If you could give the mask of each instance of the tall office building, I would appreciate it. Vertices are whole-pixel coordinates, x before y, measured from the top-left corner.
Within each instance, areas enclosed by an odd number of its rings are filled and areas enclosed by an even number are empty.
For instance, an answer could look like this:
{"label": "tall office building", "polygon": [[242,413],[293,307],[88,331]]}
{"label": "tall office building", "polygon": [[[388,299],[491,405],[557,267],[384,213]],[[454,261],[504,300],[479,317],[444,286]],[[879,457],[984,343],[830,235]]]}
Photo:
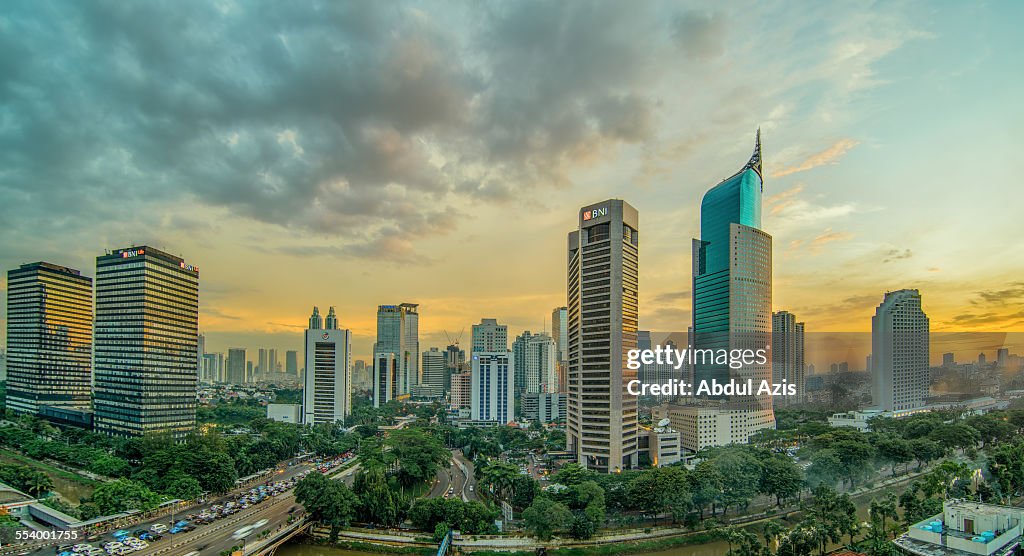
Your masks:
{"label": "tall office building", "polygon": [[205,349],[205,336],[199,333],[197,341],[197,374],[201,375],[203,368],[203,358],[206,352]]}
{"label": "tall office building", "polygon": [[[515,338],[512,343],[511,350],[513,357],[513,364],[514,386],[515,392],[519,394],[526,391],[526,366],[527,362],[526,353],[526,349],[529,342],[533,335],[527,330]],[[501,351],[496,349],[495,351]]]}
{"label": "tall office building", "polygon": [[37,414],[41,405],[83,410],[90,409],[92,338],[92,280],[73,269],[43,262],[22,265],[8,272],[7,293],[7,388],[6,407],[20,414]]}
{"label": "tall office building", "polygon": [[295,377],[298,375],[297,352],[296,350],[287,350],[286,353],[285,372],[291,377]]}
{"label": "tall office building", "polygon": [[786,311],[772,312],[772,383],[779,384],[785,382],[796,387],[796,396],[785,396],[775,400],[775,403],[792,404],[803,403],[805,398],[805,365],[804,342],[804,322],[797,322],[795,315]]}
{"label": "tall office building", "polygon": [[266,348],[258,348],[258,359],[256,373],[258,376],[257,381],[269,379],[268,366],[268,356]]}
{"label": "tall office building", "polygon": [[873,404],[884,411],[898,412],[922,407],[929,392],[929,320],[922,309],[920,292],[915,289],[906,289],[886,293],[883,301],[877,308],[872,320],[872,384]]}
{"label": "tall office building", "polygon": [[97,257],[94,349],[95,353],[94,420],[96,431],[117,436],[132,436],[163,431],[181,439],[195,428],[199,270],[179,257],[148,247],[131,247]]}
{"label": "tall office building", "polygon": [[268,367],[266,373],[268,380],[275,380],[279,369],[279,364],[278,353],[276,349],[268,349],[268,359],[267,363]]}
{"label": "tall office building", "polygon": [[[377,316],[377,339],[374,345],[375,365],[380,359],[377,354],[392,353],[397,361],[397,372],[395,390],[387,399],[405,398],[410,395],[413,387],[419,383],[419,373],[418,304],[402,303],[398,305],[379,305]],[[388,374],[389,370],[385,369],[382,375]],[[376,367],[373,373],[378,374]]]}
{"label": "tall office building", "polygon": [[472,338],[471,353],[494,352],[503,352],[508,350],[508,341],[507,326],[499,324],[496,319],[491,319],[483,318],[479,324],[472,325]]}
{"label": "tall office building", "polygon": [[471,419],[478,421],[492,421],[498,424],[505,424],[514,420],[514,378],[512,370],[513,356],[506,351],[474,353],[472,357],[471,386]]}
{"label": "tall office building", "polygon": [[243,348],[230,348],[228,351],[226,366],[227,366],[225,380],[227,382],[236,385],[244,385],[247,381],[247,371],[246,367],[247,361],[246,350]]}
{"label": "tall office building", "polygon": [[999,368],[1007,368],[1009,364],[1009,355],[1008,348],[997,348],[997,364]]}
{"label": "tall office building", "polygon": [[303,393],[303,423],[308,424],[333,423],[344,420],[351,412],[351,334],[349,330],[339,329],[334,307],[330,307],[328,314],[321,327],[319,313],[316,307],[309,321],[309,327],[305,332],[305,359],[307,368]]}
{"label": "tall office building", "polygon": [[445,360],[446,352],[442,352],[439,348],[433,347],[427,351],[423,352],[421,361],[422,365],[422,380],[420,386],[420,395],[424,397],[439,397],[444,394],[446,373],[445,372]]}
{"label": "tall office building", "polygon": [[[700,238],[693,241],[691,292],[693,298],[691,345],[702,350],[765,350],[771,343],[772,320],[771,313],[772,261],[771,236],[760,229],[763,186],[761,145],[758,131],[753,156],[741,169],[708,191],[701,201]],[[689,449],[748,442],[751,435],[775,424],[771,395],[758,395],[740,396],[708,396],[668,406],[666,412],[672,420],[672,428],[681,433],[683,446]],[[763,364],[744,364],[738,369],[732,369],[728,363],[697,359],[690,367],[691,380],[696,383],[716,381],[721,384],[771,381],[772,368],[770,359]]]}
{"label": "tall office building", "polygon": [[526,341],[522,356],[524,358],[523,367],[526,393],[555,393],[559,391],[557,369],[557,345],[552,337],[545,333],[530,336]]}
{"label": "tall office building", "polygon": [[[560,392],[564,392],[567,384],[567,340],[568,336],[567,327],[567,307],[558,307],[553,310],[552,315],[552,334],[557,346],[556,369],[558,386]],[[560,397],[564,406],[565,401],[565,396]]]}
{"label": "tall office building", "polygon": [[200,375],[200,380],[212,383],[217,382],[225,382],[224,373],[224,355],[221,353],[205,353],[203,356],[203,366]]}
{"label": "tall office building", "polygon": [[567,307],[557,307],[552,312],[552,328],[551,337],[555,340],[557,348],[556,361],[566,361],[567,343]]}
{"label": "tall office building", "polygon": [[399,386],[400,362],[395,353],[389,352],[375,353],[373,371],[373,407],[381,407],[390,401],[398,398]]}
{"label": "tall office building", "polygon": [[245,377],[243,383],[253,383],[257,381],[256,373],[254,367],[253,361],[251,360],[246,361],[246,366]]}
{"label": "tall office building", "polygon": [[626,352],[636,348],[638,313],[638,212],[623,200],[608,200],[581,208],[577,229],[568,234],[567,326],[568,373],[567,448],[583,466],[603,472],[612,472],[636,467],[638,446],[637,399],[627,391],[627,383],[636,378],[636,372],[626,368]]}

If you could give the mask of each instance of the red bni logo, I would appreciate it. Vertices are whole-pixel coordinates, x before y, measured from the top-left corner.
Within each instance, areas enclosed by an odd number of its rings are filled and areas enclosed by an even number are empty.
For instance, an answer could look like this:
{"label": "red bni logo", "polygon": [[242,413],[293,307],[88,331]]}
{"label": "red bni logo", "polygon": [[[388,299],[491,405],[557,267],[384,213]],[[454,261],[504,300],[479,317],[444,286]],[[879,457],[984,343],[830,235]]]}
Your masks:
{"label": "red bni logo", "polygon": [[607,215],[608,207],[603,207],[594,209],[583,212],[583,221],[588,221],[595,218]]}
{"label": "red bni logo", "polygon": [[322,339],[324,340],[328,340],[329,338],[329,333],[325,332],[322,335]]}

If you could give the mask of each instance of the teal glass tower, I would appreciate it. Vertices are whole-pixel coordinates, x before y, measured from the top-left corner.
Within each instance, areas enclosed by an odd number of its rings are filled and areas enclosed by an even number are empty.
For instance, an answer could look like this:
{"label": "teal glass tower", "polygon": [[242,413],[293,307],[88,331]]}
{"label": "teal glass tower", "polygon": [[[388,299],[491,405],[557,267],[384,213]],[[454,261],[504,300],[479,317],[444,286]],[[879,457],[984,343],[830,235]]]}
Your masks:
{"label": "teal glass tower", "polygon": [[[771,237],[761,229],[763,181],[760,129],[757,131],[753,155],[740,170],[711,189],[704,195],[701,205],[701,238],[693,240],[693,348],[698,349],[728,350],[743,349],[763,349],[771,344]],[[771,365],[744,365],[737,370],[726,363],[698,362],[693,367],[695,382],[715,380],[719,382],[771,379]],[[770,397],[718,397],[729,410],[756,411],[760,413],[747,416],[756,429],[774,425]]]}

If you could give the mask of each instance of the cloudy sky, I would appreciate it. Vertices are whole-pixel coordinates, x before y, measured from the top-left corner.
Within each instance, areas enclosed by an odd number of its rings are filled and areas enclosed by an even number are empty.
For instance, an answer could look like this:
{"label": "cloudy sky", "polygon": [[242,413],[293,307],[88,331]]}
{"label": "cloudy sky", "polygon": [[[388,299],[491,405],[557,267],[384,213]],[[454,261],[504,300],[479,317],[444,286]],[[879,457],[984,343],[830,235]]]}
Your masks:
{"label": "cloudy sky", "polygon": [[146,244],[180,254],[201,268],[201,324],[212,352],[236,345],[295,349],[312,305],[336,306],[343,325],[354,330],[356,356],[370,352],[378,303],[420,302],[422,346],[438,345],[485,316],[508,322],[512,333],[538,329],[565,298],[565,239],[581,206],[612,197],[625,199],[641,211],[641,326],[656,330],[685,330],[689,318],[690,238],[698,234],[700,195],[747,161],[757,126],[762,129],[766,175],[764,229],[774,237],[774,305],[795,312],[813,331],[864,331],[885,290],[920,287],[934,331],[1024,331],[1024,252],[1019,161],[1024,119],[1021,2],[617,2],[513,2],[41,1],[5,2],[0,17],[0,267],[44,259],[94,274],[95,256],[107,249]]}

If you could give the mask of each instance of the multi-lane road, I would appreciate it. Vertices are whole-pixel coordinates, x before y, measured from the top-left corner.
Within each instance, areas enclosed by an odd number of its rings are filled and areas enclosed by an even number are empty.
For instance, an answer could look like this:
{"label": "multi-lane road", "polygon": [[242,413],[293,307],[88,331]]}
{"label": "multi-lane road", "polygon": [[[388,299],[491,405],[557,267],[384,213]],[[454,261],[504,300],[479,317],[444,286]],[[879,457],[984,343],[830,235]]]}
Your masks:
{"label": "multi-lane road", "polygon": [[[266,530],[274,531],[285,526],[290,516],[301,518],[304,514],[304,508],[295,502],[294,489],[289,489],[245,510],[204,525],[198,525],[194,531],[173,534],[165,533],[162,539],[149,543],[149,548],[131,554],[175,556],[195,552],[204,555],[214,555],[243,544],[249,546],[258,541],[259,533]],[[271,482],[288,480],[305,471],[315,469],[313,464],[299,463],[294,465],[280,467],[277,473],[267,479]],[[197,514],[215,504],[220,504],[236,498],[250,489],[244,488],[208,501],[204,505],[188,508],[187,513]],[[185,517],[181,514],[175,514],[174,518],[167,516],[126,527],[130,531],[146,529],[157,523],[168,525]],[[360,465],[356,464],[341,471],[331,471],[332,477],[343,480],[350,485]],[[242,528],[254,524],[262,520],[268,521],[241,539],[234,539],[235,532]],[[50,544],[36,549],[29,554],[54,555],[54,545]],[[88,543],[96,546],[114,540],[112,534],[107,533],[100,540]],[[80,540],[70,544],[86,542]]]}
{"label": "multi-lane road", "polygon": [[462,455],[460,451],[453,451],[453,457],[450,466],[439,470],[429,493],[427,497],[441,497],[446,495],[460,499],[464,501],[478,500],[476,489],[476,481],[473,475],[473,464]]}

